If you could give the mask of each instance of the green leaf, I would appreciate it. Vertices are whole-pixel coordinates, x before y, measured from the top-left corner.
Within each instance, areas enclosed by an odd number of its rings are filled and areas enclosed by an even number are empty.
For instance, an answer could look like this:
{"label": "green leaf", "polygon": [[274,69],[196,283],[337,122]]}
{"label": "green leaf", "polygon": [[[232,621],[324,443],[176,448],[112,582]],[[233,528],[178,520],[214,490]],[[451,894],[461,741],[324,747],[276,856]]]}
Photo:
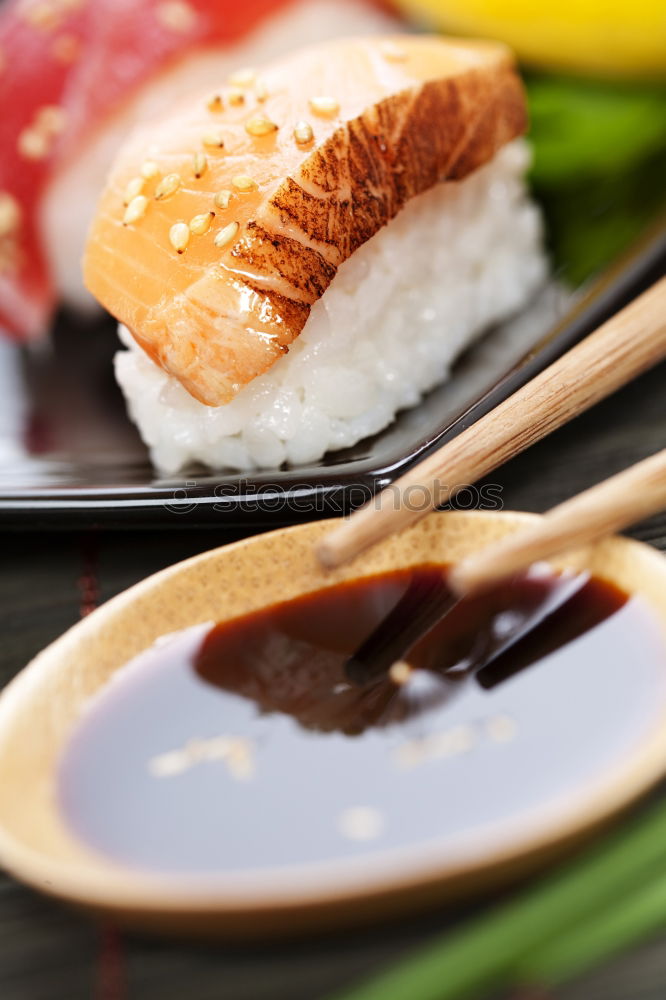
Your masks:
{"label": "green leaf", "polygon": [[[589,850],[575,862],[510,902],[497,908],[440,940],[432,942],[387,972],[344,995],[336,1000],[472,1000],[511,982],[515,970],[560,935],[566,935],[572,924],[595,920],[595,915],[622,906],[623,900],[640,886],[649,886],[664,872],[666,865],[666,803],[661,802],[611,837]],[[644,921],[642,905],[636,919]],[[658,907],[657,920],[663,915]],[[650,914],[655,911],[650,900]]]}
{"label": "green leaf", "polygon": [[630,171],[643,161],[666,147],[666,87],[612,84],[558,77],[534,77],[526,81],[531,120],[530,135],[535,151],[533,177],[537,184],[550,187],[564,183],[575,183]]}
{"label": "green leaf", "polygon": [[531,180],[534,192],[544,209],[550,250],[556,267],[575,287],[608,264],[633,241],[666,204],[666,86],[621,84],[542,75],[528,77],[527,87],[531,116],[530,138],[535,152]]}

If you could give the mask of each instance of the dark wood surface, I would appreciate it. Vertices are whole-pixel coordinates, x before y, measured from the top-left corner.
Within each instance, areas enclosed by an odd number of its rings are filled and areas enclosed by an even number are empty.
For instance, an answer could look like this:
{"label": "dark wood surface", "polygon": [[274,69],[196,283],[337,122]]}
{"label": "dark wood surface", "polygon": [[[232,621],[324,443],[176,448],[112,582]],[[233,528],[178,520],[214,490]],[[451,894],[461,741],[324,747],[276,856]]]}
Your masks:
{"label": "dark wood surface", "polygon": [[[252,1000],[323,1000],[329,993],[387,964],[422,940],[428,940],[465,914],[441,911],[398,925],[269,947],[195,946],[181,942],[148,940],[119,934],[112,928],[101,928],[20,886],[0,874],[0,1000]],[[82,603],[104,600],[161,567],[224,542],[239,533],[221,521],[218,531],[81,535],[16,534],[1,536],[0,595],[3,612],[3,638],[0,659],[0,685],[6,683],[37,651],[79,618]],[[662,365],[488,478],[502,486],[505,508],[539,511],[666,445],[666,368]],[[666,939],[656,940],[556,993],[557,1000],[664,1000],[666,996]],[[633,535],[666,551],[666,513],[638,526]],[[90,593],[89,567],[94,562],[99,594]]]}

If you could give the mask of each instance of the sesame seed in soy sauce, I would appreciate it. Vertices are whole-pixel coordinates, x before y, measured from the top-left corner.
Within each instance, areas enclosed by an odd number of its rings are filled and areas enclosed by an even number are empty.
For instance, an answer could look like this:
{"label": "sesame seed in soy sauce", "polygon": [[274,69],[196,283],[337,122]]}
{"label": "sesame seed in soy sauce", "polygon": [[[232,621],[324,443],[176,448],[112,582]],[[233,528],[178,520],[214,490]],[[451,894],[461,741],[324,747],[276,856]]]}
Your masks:
{"label": "sesame seed in soy sauce", "polygon": [[[402,661],[364,687],[350,682],[344,671],[348,657],[394,607],[417,577],[424,586],[441,586],[441,568],[424,566],[344,583],[216,625],[207,622],[164,637],[117,672],[86,708],[60,758],[57,793],[59,808],[71,832],[100,854],[135,869],[191,876],[317,862],[332,862],[389,850],[420,851],[436,838],[455,854],[474,836],[493,838],[513,822],[526,823],[555,804],[584,794],[587,787],[637,748],[650,724],[658,725],[656,690],[666,684],[666,652],[658,626],[643,603],[600,579],[590,578],[550,615],[535,615],[563,583],[551,572],[525,574],[487,594],[460,602]],[[520,622],[539,620],[527,633]]]}

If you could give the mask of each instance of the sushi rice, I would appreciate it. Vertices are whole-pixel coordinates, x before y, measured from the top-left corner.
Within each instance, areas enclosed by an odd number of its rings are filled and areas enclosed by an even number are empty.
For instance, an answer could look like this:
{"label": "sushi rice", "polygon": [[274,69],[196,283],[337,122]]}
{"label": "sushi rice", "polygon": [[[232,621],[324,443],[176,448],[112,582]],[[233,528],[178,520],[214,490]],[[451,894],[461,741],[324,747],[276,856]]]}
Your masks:
{"label": "sushi rice", "polygon": [[529,198],[524,178],[530,151],[524,140],[516,140],[498,152],[492,161],[460,182],[446,182],[411,200],[398,216],[344,262],[323,297],[315,303],[305,327],[288,352],[268,372],[249,383],[226,405],[211,408],[195,400],[176,380],[154,364],[122,326],[119,333],[127,349],[115,355],[116,376],[156,467],[171,474],[192,463],[241,471],[315,462],[328,451],[348,447],[388,426],[400,410],[415,406],[425,393],[448,378],[452,364],[461,351],[490,326],[523,307],[546,277],[547,266],[542,247],[542,225],[539,211]]}

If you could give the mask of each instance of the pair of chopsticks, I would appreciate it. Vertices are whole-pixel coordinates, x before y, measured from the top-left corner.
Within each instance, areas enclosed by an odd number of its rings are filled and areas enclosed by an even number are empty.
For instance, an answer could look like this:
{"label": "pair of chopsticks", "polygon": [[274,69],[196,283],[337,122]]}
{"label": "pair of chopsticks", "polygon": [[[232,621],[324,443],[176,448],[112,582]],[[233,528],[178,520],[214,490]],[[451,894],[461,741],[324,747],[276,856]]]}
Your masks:
{"label": "pair of chopsticks", "polygon": [[[397,605],[378,625],[347,662],[345,670],[348,679],[361,686],[388,672],[393,664],[408,657],[409,652],[463,597],[474,594],[565,550],[588,544],[666,507],[666,449],[552,509],[532,526],[522,529],[460,562],[442,575],[439,587],[430,584],[424,594],[418,580],[413,581]],[[584,579],[580,574],[556,592],[554,606],[541,609],[534,620],[534,627],[548,613],[565,604]]]}
{"label": "pair of chopsticks", "polygon": [[[666,357],[666,277],[662,279],[484,417],[457,436],[330,532],[318,545],[318,555],[325,567],[333,567],[349,561],[389,535],[404,529],[455,496],[457,490],[479,479]],[[567,549],[587,544],[651,515],[666,506],[666,451],[662,451],[549,511],[539,522],[463,561],[451,571],[447,582],[457,596],[465,595]],[[403,498],[417,485],[430,499],[430,506],[417,510],[402,502],[396,503],[395,486]],[[441,482],[452,484],[442,496]]]}
{"label": "pair of chopsticks", "polygon": [[[535,995],[566,981],[666,925],[666,805],[661,803],[602,845],[525,894],[440,941],[436,941],[378,977],[337,1000],[467,1000],[513,986],[536,987]],[[485,417],[397,482],[403,496],[411,484],[425,485],[434,499],[440,476],[450,482],[471,483],[666,357],[666,278],[662,280]],[[537,522],[457,564],[447,578],[454,597],[473,592],[559,552],[592,542],[666,507],[666,449],[556,507]],[[324,539],[318,553],[326,566],[338,565],[425,515],[401,505],[395,510],[393,491],[359,511]]]}

